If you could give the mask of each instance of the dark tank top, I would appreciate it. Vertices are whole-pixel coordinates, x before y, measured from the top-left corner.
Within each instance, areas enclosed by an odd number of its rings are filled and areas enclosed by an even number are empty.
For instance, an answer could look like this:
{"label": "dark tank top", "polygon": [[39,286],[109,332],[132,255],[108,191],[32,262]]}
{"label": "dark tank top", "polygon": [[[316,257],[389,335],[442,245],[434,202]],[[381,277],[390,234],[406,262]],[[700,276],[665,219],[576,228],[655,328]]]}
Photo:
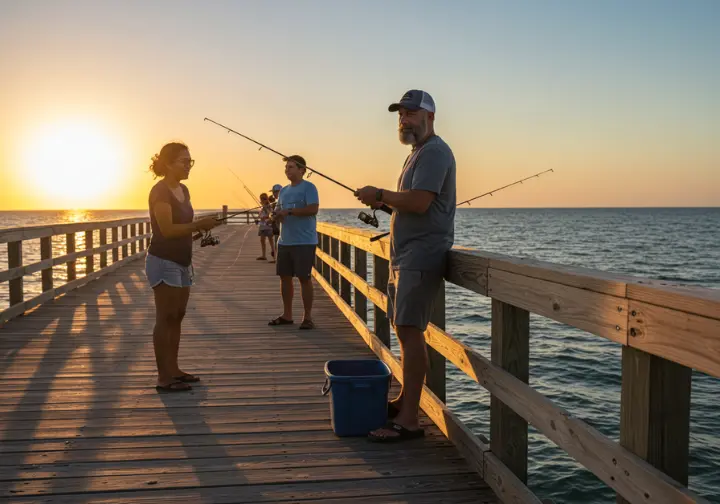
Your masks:
{"label": "dark tank top", "polygon": [[186,267],[190,265],[192,260],[192,250],[193,244],[192,235],[170,238],[163,236],[155,217],[154,204],[161,202],[170,204],[172,211],[172,221],[176,224],[183,224],[192,223],[194,216],[194,211],[190,199],[189,191],[185,185],[181,184],[186,199],[182,203],[178,201],[169,188],[164,182],[160,181],[150,190],[149,201],[149,207],[152,235],[148,253],[157,257],[171,261]]}

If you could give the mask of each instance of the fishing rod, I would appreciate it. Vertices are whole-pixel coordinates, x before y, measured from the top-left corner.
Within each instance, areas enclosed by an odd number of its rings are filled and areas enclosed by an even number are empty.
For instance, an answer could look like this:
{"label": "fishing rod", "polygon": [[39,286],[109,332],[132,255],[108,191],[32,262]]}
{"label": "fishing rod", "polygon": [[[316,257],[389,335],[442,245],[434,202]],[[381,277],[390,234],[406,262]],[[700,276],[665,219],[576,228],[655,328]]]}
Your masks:
{"label": "fishing rod", "polygon": [[[203,121],[209,121],[224,129],[229,133],[233,133],[246,139],[260,146],[258,150],[262,150],[264,148],[280,156],[286,161],[289,157],[273,149],[268,146],[230,128],[209,118],[205,117]],[[377,218],[375,215],[375,211],[380,210],[388,214],[392,214],[392,209],[388,206],[384,204],[382,206],[374,210],[373,211],[373,215],[371,216],[363,211],[357,216],[360,220],[367,224],[375,227],[379,227],[379,223]],[[295,161],[295,163],[320,176],[355,194],[356,190],[302,163]]]}
{"label": "fishing rod", "polygon": [[507,185],[485,193],[459,203],[455,206],[459,206],[467,203],[470,207],[470,202],[485,196],[488,195],[492,196],[492,194],[501,190],[523,182],[532,178],[537,177],[545,173],[554,171],[552,168],[547,170],[543,171],[527,177]]}
{"label": "fishing rod", "polygon": [[[210,230],[202,232],[193,235],[193,241],[202,238],[201,247],[210,246],[214,246],[219,244],[219,239],[211,234]],[[220,218],[215,218],[216,221],[222,221],[234,217],[238,215],[246,214],[253,211],[258,209],[263,208],[264,205],[260,205],[260,206],[232,213]]]}
{"label": "fishing rod", "polygon": [[[550,169],[543,171],[512,183],[482,194],[480,195],[456,204],[456,207],[466,203],[470,206],[470,202],[488,195],[493,195],[493,193],[500,191],[504,189],[512,186],[534,177],[538,177],[543,174],[549,172],[553,172],[553,169]],[[390,234],[391,233],[387,232],[375,236],[370,238],[370,241],[373,242],[378,240]]]}
{"label": "fishing rod", "polygon": [[226,167],[240,182],[251,197],[253,202],[259,204],[261,204],[259,200],[255,195],[248,187],[244,182],[233,170],[226,166]]}

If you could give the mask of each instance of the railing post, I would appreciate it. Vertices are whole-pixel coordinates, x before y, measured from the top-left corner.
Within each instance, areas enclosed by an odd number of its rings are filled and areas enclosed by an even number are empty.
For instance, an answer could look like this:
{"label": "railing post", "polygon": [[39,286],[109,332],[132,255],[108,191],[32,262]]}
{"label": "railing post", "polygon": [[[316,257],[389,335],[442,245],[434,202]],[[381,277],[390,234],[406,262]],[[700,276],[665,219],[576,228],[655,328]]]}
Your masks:
{"label": "railing post", "polygon": [[[107,245],[107,229],[103,228],[104,229],[100,229],[99,236],[100,246]],[[107,267],[107,250],[100,252],[100,269]]]}
{"label": "railing post", "polygon": [[[527,384],[529,377],[529,312],[525,310],[492,298],[492,326],[491,361],[523,382]],[[491,396],[491,433],[490,442],[491,450],[523,483],[527,482],[528,425],[525,420],[494,396]]]}
{"label": "railing post", "polygon": [[[9,281],[9,305],[12,306],[24,302],[24,277],[21,276]],[[21,267],[23,264],[22,241],[15,241],[13,242],[8,242],[8,267],[9,269]]]}
{"label": "railing post", "polygon": [[227,225],[228,223],[227,219],[228,211],[228,205],[223,205],[222,209],[223,225]]}
{"label": "railing post", "polygon": [[[136,232],[137,227],[136,224],[131,224],[130,227],[130,237],[134,239],[137,235],[137,230]],[[131,244],[131,255],[135,255],[137,252],[137,243],[138,242],[134,241]]]}
{"label": "railing post", "polygon": [[[433,348],[429,346],[427,347],[428,359],[428,368],[426,376],[426,383],[428,387],[441,401],[446,402],[446,362],[445,357]],[[444,330],[446,321],[445,306],[445,282],[441,279],[441,284],[436,296],[430,322],[439,328]]]}
{"label": "railing post", "polygon": [[[331,238],[330,242],[331,248],[330,254],[333,259],[339,262],[339,240],[336,238]],[[339,279],[340,275],[336,270],[332,269],[331,272],[331,285],[333,289],[337,292],[339,292]]]}
{"label": "railing post", "polygon": [[[94,241],[93,232],[93,230],[85,231],[85,250],[89,251],[94,248],[93,243]],[[86,276],[94,271],[94,255],[88,255],[85,259],[86,265],[85,271]]]}
{"label": "railing post", "polygon": [[[66,233],[66,249],[67,255],[76,252],[75,241],[75,233]],[[76,279],[76,260],[73,260],[67,262],[67,281],[69,282]]]}
{"label": "railing post", "polygon": [[[322,273],[322,261],[316,254],[315,261],[315,269],[319,272],[317,273]],[[317,232],[317,244],[316,249],[317,249],[321,250],[322,238],[322,233],[318,232]]]}
{"label": "railing post", "polygon": [[[118,229],[117,227],[113,227],[111,232],[112,242],[116,244],[118,241]],[[113,263],[118,262],[119,258],[119,251],[117,247],[117,246],[113,248],[112,249],[112,253]]]}
{"label": "railing post", "polygon": [[246,218],[247,224],[250,224],[250,212],[247,212],[246,214]]}
{"label": "railing post", "polygon": [[[53,289],[53,266],[51,265],[47,268],[42,270],[41,274],[42,282],[42,288],[43,292]],[[41,260],[52,260],[52,237],[43,237],[40,242],[41,254]]]}
{"label": "railing post", "polygon": [[[123,225],[122,228],[122,237],[123,241],[127,239],[128,237],[128,225]],[[122,255],[123,259],[127,257],[128,257],[128,247],[127,243],[122,246]]]}
{"label": "railing post", "polygon": [[[373,255],[373,286],[385,294],[387,294],[387,285],[389,278],[389,261],[376,255]],[[382,307],[374,306],[374,332],[379,339],[389,348],[391,347],[390,332],[389,322],[386,313],[387,307]]]}
{"label": "railing post", "polygon": [[[350,244],[344,242],[340,242],[340,262],[349,269],[351,268],[351,248]],[[343,277],[340,278],[340,290],[341,298],[349,305],[351,305],[351,283]]]}
{"label": "railing post", "polygon": [[[622,380],[620,434],[620,444],[683,485],[687,486],[688,481],[691,381],[692,369],[628,346],[622,346]],[[628,502],[618,494],[617,503]]]}
{"label": "railing post", "polygon": [[[145,230],[145,223],[142,222],[137,224],[138,230],[138,236],[143,236],[145,233],[144,228]],[[139,238],[138,243],[138,248],[140,252],[144,251],[145,249],[145,238]]]}
{"label": "railing post", "polygon": [[[354,255],[354,272],[365,281],[367,281],[367,252],[355,246]],[[355,289],[354,294],[354,307],[355,311],[366,324],[368,311],[367,304],[367,298],[359,289]]]}
{"label": "railing post", "polygon": [[[322,249],[325,254],[330,254],[330,237],[327,235],[323,235],[322,244]],[[326,281],[330,282],[330,278],[331,268],[326,262],[323,266],[323,277]]]}

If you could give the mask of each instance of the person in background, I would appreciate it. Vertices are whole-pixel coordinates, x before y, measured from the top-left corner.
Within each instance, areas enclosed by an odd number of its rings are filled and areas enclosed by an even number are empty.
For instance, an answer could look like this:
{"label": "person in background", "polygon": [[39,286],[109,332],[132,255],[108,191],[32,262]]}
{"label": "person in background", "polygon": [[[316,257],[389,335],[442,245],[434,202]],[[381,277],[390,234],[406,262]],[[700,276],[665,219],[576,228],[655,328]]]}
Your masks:
{"label": "person in background", "polygon": [[[258,213],[259,222],[258,223],[259,228],[258,233],[261,242],[262,254],[257,260],[267,260],[266,253],[266,239],[269,241],[272,258],[275,258],[275,242],[274,242],[272,225],[270,221],[270,215],[272,211],[271,205],[267,194],[263,192],[260,196],[260,202],[262,206]],[[274,260],[269,262],[274,262]]]}
{"label": "person in background", "polygon": [[304,313],[300,329],[311,329],[315,327],[312,318],[313,288],[312,281],[312,272],[317,244],[316,216],[319,208],[319,197],[315,184],[303,179],[306,169],[305,159],[297,154],[286,158],[285,172],[290,184],[280,190],[275,214],[281,225],[279,238],[276,270],[281,279],[281,292],[283,303],[283,314],[269,322],[270,326],[293,324],[292,302],[294,293],[293,277],[297,277],[300,282]]}
{"label": "person in background", "polygon": [[[274,201],[272,205],[271,211],[274,212],[277,206],[280,192],[283,187],[279,184],[275,184],[271,190]],[[271,221],[273,232],[273,237],[275,246],[275,250],[277,250],[278,243],[280,232],[280,226],[278,222],[273,218]]]}
{"label": "person in background", "polygon": [[355,193],[360,201],[375,208],[385,204],[392,208],[390,231],[390,269],[387,289],[388,301],[387,312],[401,345],[404,384],[398,398],[389,403],[388,411],[390,420],[386,426],[370,433],[371,441],[390,442],[416,438],[424,435],[423,429],[419,428],[419,404],[428,364],[428,358],[424,334],[433,310],[434,300],[443,283],[447,254],[454,242],[454,225],[456,201],[456,164],[452,150],[434,131],[435,104],[431,96],[422,90],[412,90],[405,93],[399,102],[390,105],[388,111],[398,113],[398,130],[400,143],[413,146],[403,166],[395,192],[366,185]]}
{"label": "person in background", "polygon": [[193,281],[192,260],[193,234],[199,231],[207,231],[222,223],[214,217],[208,217],[195,221],[189,190],[181,181],[187,179],[194,162],[186,145],[179,143],[167,143],[153,158],[150,168],[155,177],[161,179],[151,189],[148,200],[152,235],[146,258],[145,273],[154,294],[156,318],[153,334],[153,341],[158,373],[156,388],[157,392],[171,392],[186,391],[192,388],[188,383],[200,381],[198,377],[184,372],[178,366],[178,355],[182,321],[184,317]]}

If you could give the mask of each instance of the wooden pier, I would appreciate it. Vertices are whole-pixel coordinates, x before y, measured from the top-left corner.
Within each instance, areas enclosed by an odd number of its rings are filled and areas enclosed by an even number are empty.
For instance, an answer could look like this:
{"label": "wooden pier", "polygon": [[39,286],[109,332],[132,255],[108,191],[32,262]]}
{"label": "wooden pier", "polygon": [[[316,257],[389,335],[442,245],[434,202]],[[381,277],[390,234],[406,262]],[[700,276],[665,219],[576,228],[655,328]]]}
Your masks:
{"label": "wooden pier", "polygon": [[[0,243],[7,243],[9,264],[0,279],[9,283],[11,307],[0,313],[0,440],[0,498],[10,502],[448,502],[541,502],[527,487],[528,425],[532,425],[618,493],[618,502],[660,503],[708,502],[688,489],[691,369],[720,377],[720,291],[669,286],[650,280],[521,259],[456,247],[450,254],[446,281],[492,299],[492,353],[488,357],[458,341],[445,331],[444,294],[439,297],[427,336],[431,366],[421,403],[427,438],[397,445],[378,445],[361,438],[338,438],[331,432],[328,399],[320,395],[326,360],[377,356],[403,381],[400,364],[391,351],[390,329],[385,315],[388,241],[369,242],[372,232],[322,223],[316,268],[315,330],[267,326],[267,321],[279,313],[280,299],[274,265],[255,260],[260,250],[255,226],[244,224],[219,227],[220,246],[196,249],[196,283],[183,327],[180,365],[204,379],[191,393],[157,394],[154,389],[155,364],[152,348],[153,305],[141,263],[149,236],[147,219],[0,230]],[[570,325],[622,345],[622,397],[619,444],[529,387],[530,312]],[[488,437],[473,434],[444,403],[448,360],[492,394]],[[28,299],[23,288],[24,275],[42,271],[42,294]],[[40,239],[41,262],[23,262],[23,241]],[[66,264],[68,282],[55,287],[49,267]],[[53,258],[50,239],[64,235],[67,254]],[[85,250],[76,251],[76,233],[84,233]],[[301,315],[301,302],[296,296],[296,318]],[[369,308],[373,313],[372,327],[367,326]]]}
{"label": "wooden pier", "polygon": [[[190,393],[158,394],[155,390],[155,366],[152,342],[154,315],[152,292],[146,284],[142,260],[128,261],[90,283],[3,325],[0,335],[0,502],[117,503],[345,502],[352,503],[401,502],[433,503],[496,502],[492,491],[437,428],[424,419],[428,437],[390,447],[356,438],[337,438],[331,430],[329,400],[320,393],[325,380],[324,363],[330,359],[373,358],[372,353],[328,296],[316,287],[315,311],[316,330],[304,331],[295,326],[269,327],[266,322],[280,313],[279,283],[272,264],[256,260],[260,248],[255,225],[218,227],[221,245],[196,249],[196,279],[184,324],[180,355],[181,367],[203,378]],[[295,306],[296,319],[302,315],[298,287]]]}

